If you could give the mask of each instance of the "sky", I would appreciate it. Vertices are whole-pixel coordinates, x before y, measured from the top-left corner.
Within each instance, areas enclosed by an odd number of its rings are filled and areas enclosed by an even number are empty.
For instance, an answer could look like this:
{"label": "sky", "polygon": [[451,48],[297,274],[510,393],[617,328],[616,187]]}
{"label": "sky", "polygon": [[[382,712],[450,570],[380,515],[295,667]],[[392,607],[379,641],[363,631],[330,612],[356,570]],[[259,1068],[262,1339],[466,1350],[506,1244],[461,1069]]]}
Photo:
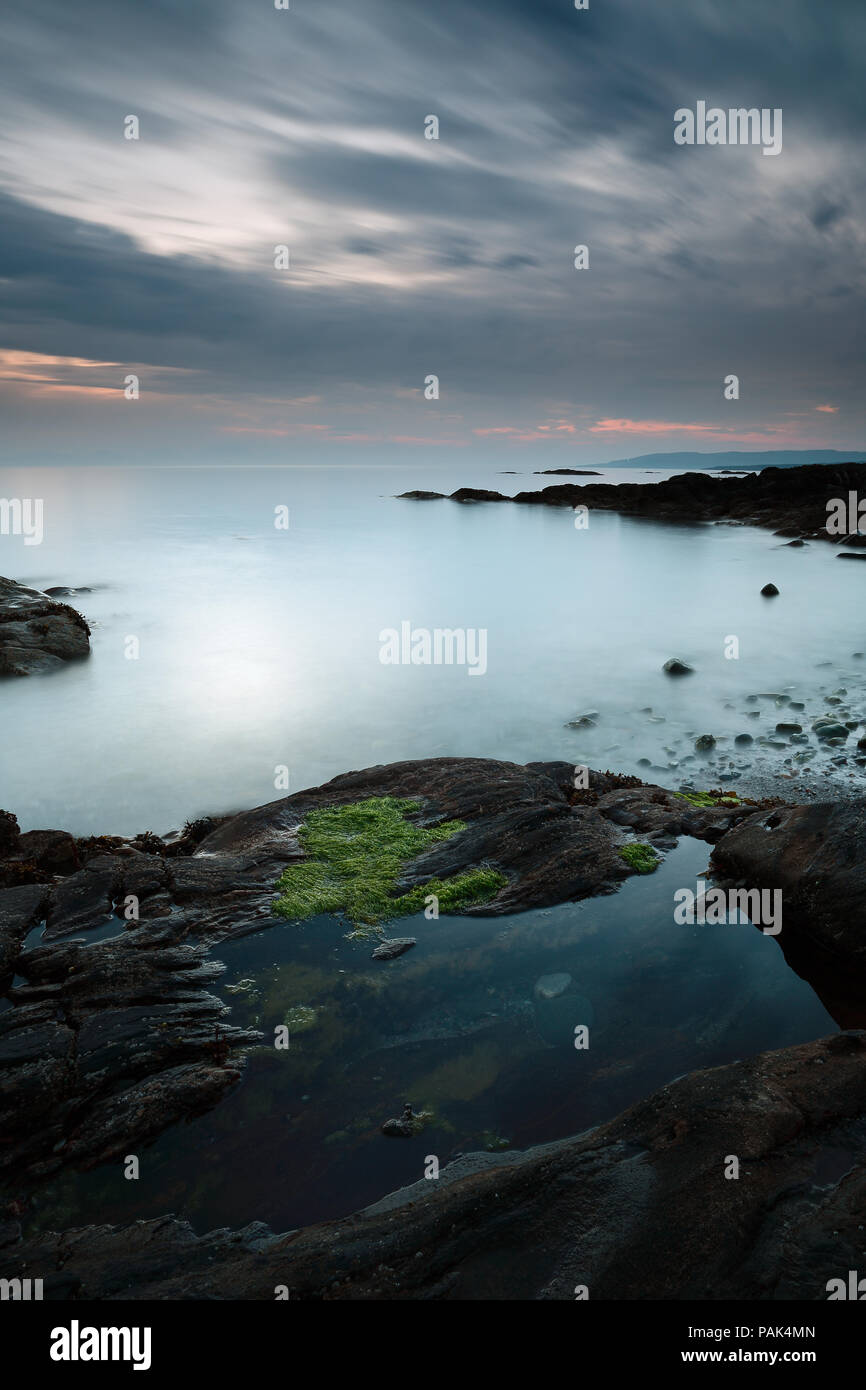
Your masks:
{"label": "sky", "polygon": [[[571,0],[291,0],[287,11],[266,0],[33,0],[5,11],[0,68],[0,416],[7,461],[36,463],[434,459],[443,450],[554,467],[672,449],[866,448],[864,390],[864,181],[866,7],[861,0],[597,0],[578,12]],[[675,145],[675,111],[707,106],[782,109],[783,151],[773,158],[754,146]],[[589,268],[574,269],[575,246],[589,247]],[[739,377],[739,400],[725,399],[725,378]],[[424,397],[429,376],[438,377],[439,399]],[[128,376],[138,377],[138,400],[123,393]],[[278,246],[288,247],[288,268],[276,266]],[[124,138],[135,115],[139,139]],[[439,139],[424,138],[435,115]]]}

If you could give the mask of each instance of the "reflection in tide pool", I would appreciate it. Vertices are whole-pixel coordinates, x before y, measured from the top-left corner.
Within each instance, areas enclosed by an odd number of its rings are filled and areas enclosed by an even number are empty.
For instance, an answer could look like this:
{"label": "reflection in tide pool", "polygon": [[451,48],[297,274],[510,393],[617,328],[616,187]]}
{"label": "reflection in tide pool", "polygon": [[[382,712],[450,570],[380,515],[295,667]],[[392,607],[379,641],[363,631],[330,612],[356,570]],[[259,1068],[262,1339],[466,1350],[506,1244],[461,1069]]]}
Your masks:
{"label": "reflection in tide pool", "polygon": [[[198,1231],[262,1219],[276,1231],[343,1215],[423,1176],[425,1156],[435,1154],[443,1165],[461,1151],[526,1146],[574,1134],[605,1120],[681,1073],[832,1033],[836,1025],[805,982],[789,969],[776,941],[750,925],[676,926],[673,892],[694,882],[707,866],[708,846],[688,839],[671,851],[655,875],[629,878],[613,896],[502,918],[412,918],[399,924],[419,945],[388,964],[370,960],[370,943],[346,942],[345,927],[332,917],[275,927],[215,949],[228,968],[217,989],[232,1007],[234,1022],[259,1026],[266,1044],[252,1052],[242,1085],[213,1111],[162,1136],[142,1157],[140,1181],[132,1185],[103,1170],[62,1180],[40,1196],[35,1219],[44,1226],[132,1220],[171,1211],[189,1218]],[[425,1131],[413,1139],[386,1139],[379,1128],[408,1102],[433,1114]],[[273,1049],[274,1028],[290,1019],[290,1050]],[[589,1027],[589,1049],[574,1048],[575,1027]]]}

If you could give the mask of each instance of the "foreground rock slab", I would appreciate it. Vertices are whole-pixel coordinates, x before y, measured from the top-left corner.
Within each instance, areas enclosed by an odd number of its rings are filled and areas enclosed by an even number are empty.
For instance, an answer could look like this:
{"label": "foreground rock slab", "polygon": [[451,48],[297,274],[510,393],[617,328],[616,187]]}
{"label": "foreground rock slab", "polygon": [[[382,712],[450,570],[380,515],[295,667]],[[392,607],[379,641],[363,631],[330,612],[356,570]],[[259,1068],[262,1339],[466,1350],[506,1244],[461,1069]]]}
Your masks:
{"label": "foreground rock slab", "polygon": [[[866,1047],[863,1033],[845,1034],[691,1075],[670,1084],[617,1118],[581,1136],[522,1153],[468,1155],[443,1169],[439,1181],[421,1181],[346,1219],[276,1236],[260,1224],[196,1236],[188,1224],[168,1216],[123,1227],[94,1226],[20,1240],[14,1222],[7,1224],[0,1256],[0,1277],[43,1277],[46,1298],[113,1300],[274,1299],[280,1287],[294,1300],[574,1300],[577,1286],[586,1286],[590,1299],[825,1300],[828,1282],[861,1265],[866,1215]],[[731,1155],[739,1157],[740,1177],[724,1177]]]}

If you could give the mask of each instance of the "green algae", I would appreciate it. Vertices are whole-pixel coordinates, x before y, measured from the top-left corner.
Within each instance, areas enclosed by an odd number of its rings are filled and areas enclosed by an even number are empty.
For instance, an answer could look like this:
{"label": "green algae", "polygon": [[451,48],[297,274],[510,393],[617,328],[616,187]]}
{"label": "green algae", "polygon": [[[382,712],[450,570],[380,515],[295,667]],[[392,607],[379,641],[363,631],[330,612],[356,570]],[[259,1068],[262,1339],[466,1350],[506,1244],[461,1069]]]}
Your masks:
{"label": "green algae", "polygon": [[648,874],[653,872],[658,868],[660,861],[658,857],[649,845],[640,843],[630,843],[620,848],[619,853],[626,863],[636,872],[640,874]]}
{"label": "green algae", "polygon": [[704,791],[706,792],[679,792],[674,795],[686,800],[694,806],[704,808],[712,808],[722,806],[735,806],[741,804],[738,795],[734,792]]}
{"label": "green algae", "polygon": [[298,922],[323,913],[343,913],[353,923],[355,934],[366,935],[364,929],[423,910],[430,894],[437,895],[440,912],[456,911],[491,898],[507,881],[503,875],[489,868],[472,869],[448,879],[433,879],[396,898],[392,893],[406,864],[430,847],[466,829],[465,823],[456,819],[425,828],[405,818],[421,808],[412,800],[382,797],[310,812],[297,835],[308,858],[287,868],[275,885],[280,896],[273,904],[274,913]]}

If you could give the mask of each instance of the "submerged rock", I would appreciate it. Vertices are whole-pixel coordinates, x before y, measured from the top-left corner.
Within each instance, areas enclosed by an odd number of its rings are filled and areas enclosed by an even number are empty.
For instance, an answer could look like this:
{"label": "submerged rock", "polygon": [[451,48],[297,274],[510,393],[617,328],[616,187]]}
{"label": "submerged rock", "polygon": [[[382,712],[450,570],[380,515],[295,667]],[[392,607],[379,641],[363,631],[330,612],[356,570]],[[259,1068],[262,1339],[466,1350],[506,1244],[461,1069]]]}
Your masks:
{"label": "submerged rock", "polygon": [[564,972],[541,976],[534,986],[534,993],[536,997],[547,1000],[554,999],[565,993],[572,982],[572,976]]}
{"label": "submerged rock", "polygon": [[430,1117],[428,1112],[415,1112],[411,1104],[406,1102],[400,1119],[390,1119],[381,1126],[381,1133],[388,1137],[401,1137],[410,1138],[414,1137],[422,1131]]}
{"label": "submerged rock", "polygon": [[417,944],[417,938],[391,938],[381,943],[371,954],[371,958],[377,960],[388,960],[396,958],[403,954]]}

